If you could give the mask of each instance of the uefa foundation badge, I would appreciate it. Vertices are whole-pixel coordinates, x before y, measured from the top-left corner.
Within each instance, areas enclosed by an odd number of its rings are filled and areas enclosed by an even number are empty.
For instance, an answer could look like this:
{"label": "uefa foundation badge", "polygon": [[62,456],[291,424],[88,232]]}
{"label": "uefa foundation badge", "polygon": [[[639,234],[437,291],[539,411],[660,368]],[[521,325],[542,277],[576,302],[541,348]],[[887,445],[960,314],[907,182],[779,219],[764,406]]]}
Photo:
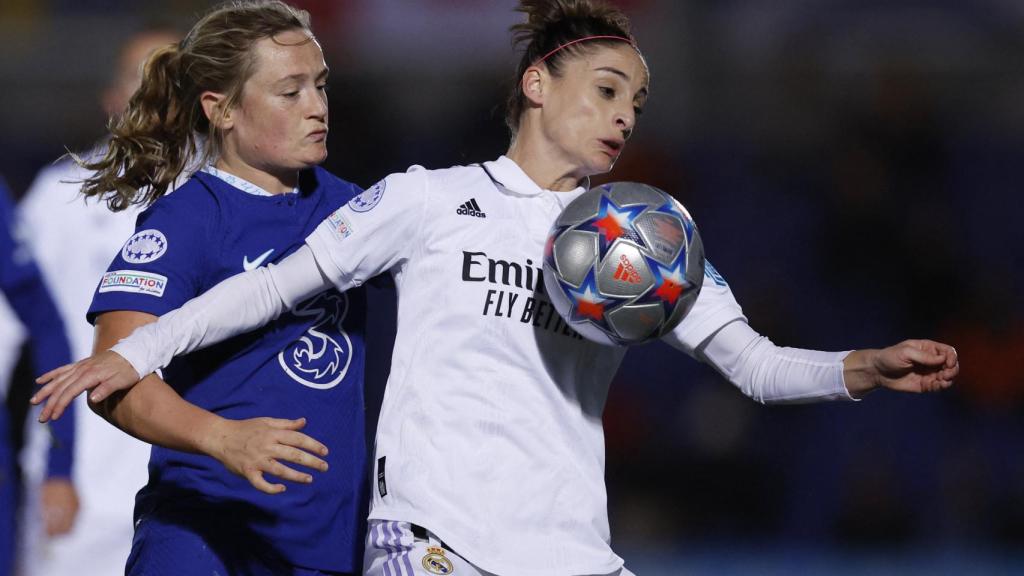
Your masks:
{"label": "uefa foundation badge", "polygon": [[422,565],[424,569],[433,574],[442,575],[448,575],[454,573],[454,567],[452,563],[446,556],[443,548],[436,546],[427,547],[427,553],[422,560]]}

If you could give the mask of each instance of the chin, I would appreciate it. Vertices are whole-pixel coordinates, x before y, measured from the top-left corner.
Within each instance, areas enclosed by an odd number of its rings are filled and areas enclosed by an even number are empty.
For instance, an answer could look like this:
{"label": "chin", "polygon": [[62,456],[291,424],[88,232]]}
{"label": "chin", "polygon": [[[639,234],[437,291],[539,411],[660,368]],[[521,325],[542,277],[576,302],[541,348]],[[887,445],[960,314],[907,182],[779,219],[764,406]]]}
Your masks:
{"label": "chin", "polygon": [[301,158],[302,168],[309,168],[320,164],[324,162],[328,156],[326,149],[308,154]]}
{"label": "chin", "polygon": [[589,172],[588,176],[594,176],[604,174],[609,172],[613,169],[616,159],[610,158],[603,154],[597,161],[592,163],[589,167]]}

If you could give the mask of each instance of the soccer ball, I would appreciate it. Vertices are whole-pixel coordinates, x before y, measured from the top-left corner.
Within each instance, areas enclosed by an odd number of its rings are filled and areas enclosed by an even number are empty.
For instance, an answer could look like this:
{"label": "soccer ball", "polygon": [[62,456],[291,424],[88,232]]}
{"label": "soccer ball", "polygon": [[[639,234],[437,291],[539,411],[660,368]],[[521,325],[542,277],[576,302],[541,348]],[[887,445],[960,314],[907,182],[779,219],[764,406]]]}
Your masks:
{"label": "soccer ball", "polygon": [[622,345],[638,344],[661,336],[673,329],[693,306],[701,289],[704,271],[704,257],[702,243],[695,224],[687,211],[678,201],[659,189],[641,183],[619,182],[604,185],[588,190],[565,207],[548,235],[543,266],[545,287],[555,308],[569,325],[586,338],[603,344]]}

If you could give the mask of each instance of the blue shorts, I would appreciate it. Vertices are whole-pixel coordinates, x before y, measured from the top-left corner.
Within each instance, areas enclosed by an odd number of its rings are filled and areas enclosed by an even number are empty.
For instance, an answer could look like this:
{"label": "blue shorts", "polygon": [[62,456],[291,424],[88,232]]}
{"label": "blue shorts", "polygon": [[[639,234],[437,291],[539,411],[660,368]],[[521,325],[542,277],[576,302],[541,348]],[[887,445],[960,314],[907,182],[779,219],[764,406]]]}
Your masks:
{"label": "blue shorts", "polygon": [[229,514],[216,516],[203,513],[195,508],[176,508],[173,503],[165,503],[151,511],[143,513],[136,512],[135,531],[131,550],[125,570],[127,576],[351,576],[344,573],[316,570],[291,565],[283,559],[268,553],[268,547],[255,538]]}

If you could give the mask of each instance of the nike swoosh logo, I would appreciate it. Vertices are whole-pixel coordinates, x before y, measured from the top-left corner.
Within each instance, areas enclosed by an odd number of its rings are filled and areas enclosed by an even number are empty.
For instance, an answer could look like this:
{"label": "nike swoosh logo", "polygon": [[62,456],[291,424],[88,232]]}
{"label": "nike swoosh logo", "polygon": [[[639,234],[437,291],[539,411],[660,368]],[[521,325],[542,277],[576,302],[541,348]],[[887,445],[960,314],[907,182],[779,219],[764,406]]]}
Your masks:
{"label": "nike swoosh logo", "polygon": [[255,269],[259,267],[274,251],[274,249],[269,249],[254,260],[250,262],[247,256],[243,256],[243,269],[246,271],[250,271]]}

